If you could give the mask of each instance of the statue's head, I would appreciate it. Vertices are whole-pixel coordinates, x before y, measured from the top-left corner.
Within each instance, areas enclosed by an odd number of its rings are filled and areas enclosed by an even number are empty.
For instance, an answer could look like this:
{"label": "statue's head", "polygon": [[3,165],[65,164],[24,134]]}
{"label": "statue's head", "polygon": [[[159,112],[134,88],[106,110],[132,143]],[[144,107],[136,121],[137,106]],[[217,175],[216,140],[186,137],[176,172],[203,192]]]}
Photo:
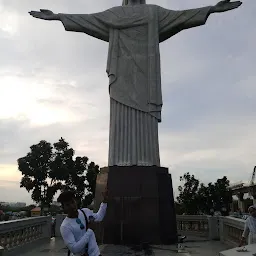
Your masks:
{"label": "statue's head", "polygon": [[122,3],[123,6],[128,5],[129,1],[136,2],[138,2],[138,4],[146,4],[146,0],[123,0],[123,5]]}

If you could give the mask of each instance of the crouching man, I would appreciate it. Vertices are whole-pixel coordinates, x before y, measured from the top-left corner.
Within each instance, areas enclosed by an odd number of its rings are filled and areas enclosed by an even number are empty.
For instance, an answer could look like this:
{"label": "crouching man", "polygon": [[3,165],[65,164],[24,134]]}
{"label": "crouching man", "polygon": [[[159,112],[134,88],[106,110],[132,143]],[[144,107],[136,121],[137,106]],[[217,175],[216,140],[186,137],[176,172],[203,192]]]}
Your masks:
{"label": "crouching man", "polygon": [[90,223],[95,222],[101,222],[105,215],[107,207],[108,195],[107,189],[103,194],[103,201],[100,206],[99,211],[96,213],[87,208],[84,208],[80,210],[78,209],[76,199],[74,192],[68,191],[62,192],[58,198],[58,202],[62,205],[63,209],[67,216],[62,223],[60,230],[63,239],[66,246],[68,247],[69,251],[68,255],[81,256],[100,256],[100,251],[96,241],[95,233],[90,228]]}

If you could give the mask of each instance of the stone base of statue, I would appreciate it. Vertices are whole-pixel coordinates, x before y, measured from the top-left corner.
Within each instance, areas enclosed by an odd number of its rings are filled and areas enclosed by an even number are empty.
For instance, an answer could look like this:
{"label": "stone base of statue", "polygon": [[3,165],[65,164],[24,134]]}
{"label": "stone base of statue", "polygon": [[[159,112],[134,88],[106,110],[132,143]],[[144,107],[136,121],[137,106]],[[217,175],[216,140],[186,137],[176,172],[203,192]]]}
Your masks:
{"label": "stone base of statue", "polygon": [[176,218],[171,175],[168,173],[168,169],[154,166],[152,167],[142,167],[138,166],[126,167],[121,167],[116,166],[103,168],[97,178],[95,199],[94,206],[97,212],[102,199],[101,194],[107,185],[110,195],[110,200],[104,222],[95,226],[95,231],[98,242],[106,244],[139,244],[143,243],[160,244],[173,244],[177,242],[177,235]]}

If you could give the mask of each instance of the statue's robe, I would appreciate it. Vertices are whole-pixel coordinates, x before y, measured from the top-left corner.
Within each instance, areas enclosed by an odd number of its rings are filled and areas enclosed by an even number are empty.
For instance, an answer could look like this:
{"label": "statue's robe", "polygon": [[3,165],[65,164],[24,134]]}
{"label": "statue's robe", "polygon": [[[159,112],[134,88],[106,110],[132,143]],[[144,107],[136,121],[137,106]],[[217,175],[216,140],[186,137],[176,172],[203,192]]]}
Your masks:
{"label": "statue's robe", "polygon": [[109,49],[107,67],[107,73],[109,77],[110,109],[109,163],[109,166],[130,166],[134,165],[147,166],[160,166],[158,130],[158,122],[161,122],[162,99],[161,84],[160,61],[159,43],[164,41],[183,30],[197,26],[204,25],[210,13],[210,7],[179,11],[168,10],[155,5],[137,5],[133,6],[121,6],[112,8],[100,13],[90,14],[60,14],[61,20],[64,26],[67,31],[83,32],[89,35],[107,42],[109,42]]}

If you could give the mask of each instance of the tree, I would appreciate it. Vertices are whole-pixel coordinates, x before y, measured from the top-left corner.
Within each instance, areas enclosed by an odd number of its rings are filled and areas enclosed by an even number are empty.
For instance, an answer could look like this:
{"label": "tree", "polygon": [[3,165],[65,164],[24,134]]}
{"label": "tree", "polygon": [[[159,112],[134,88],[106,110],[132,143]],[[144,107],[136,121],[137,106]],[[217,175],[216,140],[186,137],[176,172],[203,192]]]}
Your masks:
{"label": "tree", "polygon": [[[222,212],[229,212],[230,208],[230,204],[232,201],[232,192],[229,188],[229,181],[225,175],[222,179],[218,179],[215,183],[209,183],[206,187],[202,182],[199,187],[199,181],[192,175],[186,173],[179,179],[184,182],[183,186],[179,186],[180,195],[177,197],[179,203],[180,203],[186,214],[198,214],[202,213],[209,214],[211,209]],[[222,210],[226,209],[226,211]]]}
{"label": "tree", "polygon": [[190,175],[189,173],[185,173],[184,175],[180,177],[180,181],[183,182],[183,186],[179,186],[178,189],[180,193],[178,197],[177,198],[179,204],[181,204],[186,214],[197,214],[198,212],[198,198],[197,193],[199,185],[199,180],[198,180],[193,176],[195,175]]}
{"label": "tree", "polygon": [[230,209],[230,205],[232,202],[232,192],[229,188],[230,183],[226,176],[225,175],[222,179],[218,179],[213,186],[214,186],[213,195],[214,209],[216,209],[218,211],[222,211],[222,208],[226,208],[227,211],[231,210]]}
{"label": "tree", "polygon": [[175,201],[174,203],[175,209],[176,214],[178,215],[182,215],[184,212],[183,205],[182,205],[179,203]]}
{"label": "tree", "polygon": [[88,192],[84,199],[82,204],[84,207],[88,206],[92,203],[93,199],[95,196],[96,182],[97,176],[99,173],[100,172],[99,167],[97,164],[96,166],[94,162],[91,162],[88,167],[88,170],[86,174],[87,185],[86,186]]}
{"label": "tree", "polygon": [[212,197],[210,195],[210,191],[209,186],[205,186],[202,182],[197,192],[197,194],[199,210],[201,213],[205,213],[210,214],[210,211],[213,207]]}
{"label": "tree", "polygon": [[[38,144],[30,146],[30,152],[24,157],[18,159],[18,167],[23,176],[20,183],[20,187],[24,187],[28,192],[32,192],[32,200],[41,205],[41,207],[50,207],[54,196],[58,191],[69,190],[75,191],[78,199],[79,199],[79,203],[84,200],[86,187],[88,188],[89,194],[94,194],[95,186],[92,182],[97,179],[93,177],[99,173],[99,166],[95,165],[95,163],[88,163],[88,157],[74,157],[75,152],[63,138],[62,138],[52,146],[49,142],[42,140]],[[86,178],[89,178],[88,183],[86,183]]]}

